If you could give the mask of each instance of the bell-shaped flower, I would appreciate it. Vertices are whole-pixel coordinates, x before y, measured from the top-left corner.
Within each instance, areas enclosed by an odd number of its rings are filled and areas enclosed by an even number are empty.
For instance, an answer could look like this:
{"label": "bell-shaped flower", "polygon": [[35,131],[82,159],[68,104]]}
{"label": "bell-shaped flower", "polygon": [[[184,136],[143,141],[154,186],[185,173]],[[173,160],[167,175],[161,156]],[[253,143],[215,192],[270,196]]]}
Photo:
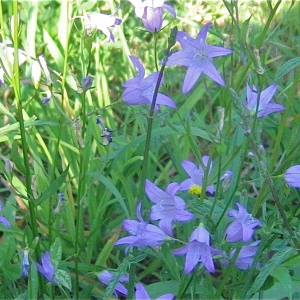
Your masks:
{"label": "bell-shaped flower", "polygon": [[[200,164],[200,166],[196,166],[193,162],[186,160],[182,161],[182,166],[186,172],[190,177],[182,182],[180,185],[180,191],[186,191],[187,189],[190,194],[199,195],[202,193],[202,189],[204,180],[205,171],[202,167]],[[209,168],[208,173],[209,174],[212,168],[212,163],[211,161],[208,167],[209,160],[209,156],[205,155],[202,159],[203,164],[205,168]],[[211,185],[206,188],[206,191],[213,195],[214,192],[214,185]]]}
{"label": "bell-shaped flower", "polygon": [[[132,62],[138,70],[138,75],[135,77],[125,82],[123,86],[125,90],[122,95],[122,99],[129,105],[151,104],[153,99],[155,89],[159,76],[159,72],[155,72],[145,78],[144,79],[145,74],[145,70],[143,66],[139,60],[133,56],[129,56]],[[158,93],[157,96],[155,108],[157,110],[159,105],[163,105],[173,107],[171,108],[176,108],[176,105],[172,99],[162,93]],[[161,84],[164,82],[162,77]]]}
{"label": "bell-shaped flower", "polygon": [[123,226],[132,236],[125,237],[118,240],[115,245],[127,244],[131,246],[139,247],[144,246],[154,247],[159,246],[163,244],[166,237],[165,233],[158,227],[154,225],[148,223],[144,221],[141,215],[141,203],[139,203],[137,207],[137,217],[139,221],[127,219],[123,221]]}
{"label": "bell-shaped flower", "polygon": [[259,118],[263,118],[271,113],[283,111],[285,109],[282,105],[274,103],[270,103],[276,92],[277,88],[277,84],[273,84],[264,90],[259,94],[256,87],[254,85],[252,89],[247,83],[247,99],[244,104],[247,109],[249,110],[251,115],[256,115],[256,111],[257,113],[257,117]]}
{"label": "bell-shaped flower", "polygon": [[300,165],[295,165],[289,168],[288,168],[284,174],[284,178],[288,186],[295,188],[300,188]]}
{"label": "bell-shaped flower", "polygon": [[203,264],[207,271],[211,273],[215,273],[215,267],[213,262],[212,255],[222,254],[222,251],[215,249],[210,246],[210,235],[208,231],[204,227],[200,226],[193,231],[190,237],[189,241],[186,246],[172,251],[173,255],[186,255],[184,271],[185,274],[191,273],[199,262]]}
{"label": "bell-shaped flower", "polygon": [[[127,288],[121,283],[126,282],[130,281],[129,280],[129,276],[120,275],[118,282],[115,287],[114,291],[116,298],[118,298],[117,293],[117,292],[123,294],[121,295],[127,296],[128,290],[127,292]],[[112,273],[106,270],[104,270],[98,274],[98,277],[99,281],[106,285],[109,285],[110,281],[113,280],[113,279],[115,275]]]}
{"label": "bell-shaped flower", "polygon": [[129,0],[135,7],[135,12],[137,16],[137,17],[141,19],[146,29],[150,31],[151,32],[157,32],[161,30],[163,21],[163,11],[164,9],[168,10],[173,17],[176,18],[176,13],[173,7],[163,3],[166,1],[162,0]]}
{"label": "bell-shaped flower", "polygon": [[240,204],[236,203],[238,207],[238,211],[233,209],[229,211],[228,216],[230,217],[234,217],[235,219],[227,228],[225,232],[225,236],[227,241],[230,242],[234,242],[243,241],[244,243],[249,241],[252,237],[254,233],[254,228],[260,226],[261,226],[261,222],[253,217],[252,215],[248,213],[246,209]]}
{"label": "bell-shaped flower", "polygon": [[[148,293],[145,288],[141,283],[137,283],[135,289],[135,300],[151,300],[151,299]],[[172,300],[174,298],[174,294],[165,294],[161,296],[157,298],[155,299],[157,300]]]}
{"label": "bell-shaped flower", "polygon": [[179,65],[184,66],[188,68],[186,74],[183,85],[183,93],[188,93],[193,87],[202,73],[203,73],[219,84],[225,87],[225,82],[212,62],[212,58],[223,56],[227,55],[232,53],[232,50],[221,47],[213,46],[206,44],[206,39],[208,31],[212,23],[208,23],[202,27],[195,40],[189,36],[189,35],[182,31],[178,31],[177,36],[177,41],[182,45],[182,50],[176,52],[169,57],[166,65],[169,66]]}
{"label": "bell-shaped flower", "polygon": [[49,250],[48,252],[47,250],[41,257],[41,264],[37,263],[35,263],[36,266],[39,272],[50,282],[54,284],[58,284],[59,283],[55,275],[55,269],[51,261],[50,254]]}
{"label": "bell-shaped flower", "polygon": [[151,220],[159,220],[159,227],[168,235],[172,237],[172,221],[185,222],[190,220],[193,218],[193,214],[185,210],[186,206],[185,201],[181,198],[175,195],[179,188],[179,184],[174,182],[168,185],[168,186],[165,192],[159,188],[154,184],[148,180],[146,180],[145,192],[150,200],[155,203],[151,208],[150,216]]}

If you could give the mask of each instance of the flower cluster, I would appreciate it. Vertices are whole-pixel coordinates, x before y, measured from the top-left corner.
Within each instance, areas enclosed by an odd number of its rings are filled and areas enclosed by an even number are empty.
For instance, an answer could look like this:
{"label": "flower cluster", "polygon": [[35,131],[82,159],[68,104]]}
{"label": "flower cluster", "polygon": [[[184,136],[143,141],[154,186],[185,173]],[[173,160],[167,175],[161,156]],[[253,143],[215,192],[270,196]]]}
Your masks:
{"label": "flower cluster", "polygon": [[[150,213],[150,217],[151,221],[158,221],[158,227],[149,223],[144,221],[141,215],[141,203],[137,207],[137,217],[139,221],[131,220],[125,220],[122,225],[131,235],[120,239],[114,245],[127,244],[126,253],[129,246],[138,247],[146,246],[149,247],[155,247],[160,246],[167,240],[167,236],[173,238],[173,222],[187,222],[193,219],[194,215],[190,212],[186,210],[186,203],[182,198],[176,195],[177,192],[189,190],[196,186],[201,190],[205,173],[210,174],[213,165],[208,155],[202,158],[203,169],[201,166],[197,167],[194,163],[186,160],[182,162],[182,166],[190,177],[182,182],[181,184],[174,182],[168,185],[165,192],[148,180],[146,179],[145,192],[148,197],[154,204],[151,208]],[[210,243],[210,234],[205,227],[201,224],[192,233],[186,246],[172,251],[173,255],[186,255],[186,260],[184,270],[185,274],[191,273],[200,262],[208,272],[215,273],[215,267],[213,261],[213,257],[217,255],[224,256],[224,251],[213,248]],[[249,242],[254,233],[254,228],[260,226],[261,222],[252,217],[241,204],[237,203],[238,211],[234,210],[229,211],[228,216],[236,219],[229,225],[225,232],[225,239],[230,243],[241,241],[244,243]],[[250,267],[257,249],[258,241],[251,244],[244,246],[241,250],[235,264],[237,268],[246,269]],[[232,172],[228,170],[219,180],[232,176]],[[211,193],[214,193],[214,185],[209,185],[206,190]],[[229,255],[229,259],[232,258],[236,250],[234,248]],[[225,265],[228,261],[223,259]]]}
{"label": "flower cluster", "polygon": [[[254,229],[261,226],[261,222],[248,213],[244,206],[239,203],[235,203],[238,207],[238,211],[233,209],[229,211],[228,216],[236,219],[226,228],[225,235],[226,240],[230,243],[241,242],[246,243],[250,241],[254,234]],[[242,247],[235,262],[235,266],[240,269],[245,270],[251,267],[260,241],[255,241],[249,245],[242,246]],[[237,249],[233,249],[229,255],[229,259],[232,259]],[[226,260],[222,261],[227,264]]]}

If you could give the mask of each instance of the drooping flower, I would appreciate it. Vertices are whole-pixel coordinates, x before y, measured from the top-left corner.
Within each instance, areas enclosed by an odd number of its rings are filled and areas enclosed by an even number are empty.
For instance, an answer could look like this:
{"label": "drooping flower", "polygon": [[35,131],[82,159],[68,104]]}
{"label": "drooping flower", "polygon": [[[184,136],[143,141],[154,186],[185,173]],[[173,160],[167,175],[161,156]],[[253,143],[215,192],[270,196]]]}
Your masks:
{"label": "drooping flower", "polygon": [[58,284],[59,283],[55,275],[55,270],[50,257],[50,253],[51,252],[47,251],[41,257],[41,264],[37,263],[35,263],[36,266],[39,272],[50,282],[54,284]]}
{"label": "drooping flower", "polygon": [[86,91],[91,88],[93,81],[93,77],[90,75],[85,76],[87,77],[82,78],[81,82],[81,86],[83,91]]}
{"label": "drooping flower", "polygon": [[[242,270],[246,270],[250,268],[251,267],[253,263],[254,257],[256,255],[260,241],[256,241],[246,246],[243,246],[241,249],[235,262],[235,267]],[[229,253],[229,258],[231,259],[233,258],[236,251],[236,249],[234,249]],[[227,266],[230,262],[226,259],[221,259],[222,263]]]}
{"label": "drooping flower", "polygon": [[162,0],[129,0],[135,7],[135,12],[138,18],[140,18],[142,21],[147,30],[151,32],[158,32],[162,28],[163,18],[163,11],[164,9],[168,10],[173,17],[176,18],[176,13],[173,7],[163,3],[166,1]]}
{"label": "drooping flower", "polygon": [[207,271],[211,273],[215,273],[215,267],[213,262],[212,255],[218,254],[222,254],[222,251],[215,249],[210,246],[210,235],[208,231],[204,227],[200,226],[193,231],[190,237],[189,241],[186,246],[172,251],[173,255],[186,255],[185,267],[184,268],[184,273],[187,274],[193,271],[199,261],[203,264]]}
{"label": "drooping flower", "polygon": [[[126,282],[130,281],[129,280],[129,276],[127,276],[121,275],[118,280],[118,282],[115,287],[115,294],[117,299],[117,292],[118,292],[126,296],[128,292],[126,287],[121,283]],[[109,285],[110,281],[113,280],[113,279],[115,275],[112,273],[106,270],[104,270],[98,274],[98,277],[99,281],[106,285]]]}
{"label": "drooping flower", "polygon": [[[12,227],[11,226],[10,223],[5,217],[1,216],[0,217],[0,223],[1,223],[7,227],[8,228]],[[0,201],[0,212],[2,212],[2,205],[3,205],[2,201]]]}
{"label": "drooping flower", "polygon": [[288,186],[289,185],[290,187],[299,188],[300,188],[300,165],[295,165],[289,168],[288,168],[284,174],[284,178]]}
{"label": "drooping flower", "polygon": [[103,14],[99,12],[90,12],[83,16],[84,17],[80,16],[77,18],[83,18],[86,32],[87,35],[91,35],[94,30],[99,30],[103,32],[106,36],[108,41],[110,41],[114,42],[114,36],[111,31],[109,27],[113,27],[116,25],[120,25],[122,22],[122,20],[112,15]]}
{"label": "drooping flower", "polygon": [[[148,293],[145,288],[141,283],[137,283],[135,289],[135,300],[151,300],[151,299]],[[155,299],[158,300],[171,300],[174,298],[174,294],[170,294],[165,294]]]}
{"label": "drooping flower", "polygon": [[139,247],[144,246],[154,247],[162,245],[166,237],[165,233],[158,227],[154,225],[148,223],[144,221],[141,215],[141,203],[139,203],[137,207],[137,217],[139,221],[126,219],[123,222],[123,226],[132,236],[125,237],[118,240],[115,245],[127,244],[131,246]]}
{"label": "drooping flower", "polygon": [[[186,172],[190,177],[182,182],[180,185],[180,190],[184,191],[188,190],[190,194],[200,195],[202,191],[202,188],[204,180],[205,170],[200,166],[196,166],[193,162],[186,160],[182,161],[182,166]],[[209,158],[210,160],[209,156],[205,155],[202,159],[203,164],[205,168],[208,168]],[[214,192],[214,185],[211,185],[206,188],[206,191],[213,195]],[[209,174],[212,168],[212,162],[210,162],[209,167],[208,174]]]}
{"label": "drooping flower", "polygon": [[207,33],[212,23],[208,23],[202,27],[195,40],[189,36],[189,35],[182,31],[178,31],[177,36],[177,40],[181,45],[183,49],[173,54],[169,57],[166,65],[169,66],[179,65],[184,66],[188,68],[186,74],[183,85],[183,93],[187,93],[191,90],[202,73],[206,74],[209,77],[220,85],[225,86],[225,82],[212,62],[212,58],[227,55],[232,53],[232,50],[221,47],[207,45],[206,42]]}
{"label": "drooping flower", "polygon": [[186,206],[185,201],[181,198],[175,195],[179,188],[179,184],[174,182],[174,183],[169,184],[165,192],[157,187],[157,186],[148,180],[146,180],[145,192],[150,200],[155,203],[151,208],[150,216],[151,220],[159,220],[159,227],[168,235],[172,237],[172,221],[185,222],[190,220],[193,218],[193,214],[185,210]]}
{"label": "drooping flower", "polygon": [[225,236],[227,241],[230,242],[234,242],[243,241],[244,243],[249,241],[252,237],[254,233],[254,228],[260,226],[261,226],[261,222],[253,217],[252,215],[248,213],[246,209],[240,204],[236,203],[238,207],[238,211],[233,209],[229,211],[228,216],[230,217],[234,217],[235,219],[227,228],[225,232]]}
{"label": "drooping flower", "polygon": [[23,251],[22,266],[22,276],[24,277],[28,277],[30,265],[29,264],[29,251],[28,249],[24,249]]}
{"label": "drooping flower", "polygon": [[270,102],[275,94],[277,89],[277,84],[273,84],[264,90],[259,94],[258,93],[257,89],[254,85],[252,89],[247,83],[247,99],[244,103],[245,107],[249,110],[251,115],[256,115],[256,111],[257,113],[257,117],[259,118],[263,118],[270,114],[275,112],[279,112],[285,110],[284,106],[274,103],[270,103]]}
{"label": "drooping flower", "polygon": [[[145,70],[143,66],[139,60],[133,56],[129,56],[132,62],[138,70],[138,75],[135,77],[127,81],[122,86],[126,88],[122,95],[122,99],[129,105],[151,104],[152,102],[157,80],[158,82],[159,72],[155,72],[145,78],[144,79],[145,74]],[[169,106],[176,109],[176,105],[171,98],[161,93],[157,94],[156,104],[155,108],[158,109],[158,105],[164,105]],[[163,77],[161,83],[163,83]]]}

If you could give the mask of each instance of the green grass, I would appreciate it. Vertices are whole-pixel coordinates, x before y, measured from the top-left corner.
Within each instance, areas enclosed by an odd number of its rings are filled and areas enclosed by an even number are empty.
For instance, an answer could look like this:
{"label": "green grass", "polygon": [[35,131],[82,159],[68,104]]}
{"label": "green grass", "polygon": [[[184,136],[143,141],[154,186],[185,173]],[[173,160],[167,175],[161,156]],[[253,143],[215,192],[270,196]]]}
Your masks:
{"label": "green grass", "polygon": [[[0,89],[0,200],[4,203],[1,215],[8,219],[12,225],[9,229],[0,223],[0,230],[3,234],[0,243],[0,299],[103,299],[113,297],[112,288],[106,289],[96,277],[104,269],[115,270],[120,275],[124,272],[135,272],[135,280],[143,282],[152,298],[170,292],[175,293],[178,299],[265,298],[299,298],[299,192],[285,185],[282,174],[291,166],[300,163],[299,148],[299,106],[300,1],[169,1],[178,14],[175,20],[165,11],[167,25],[159,34],[156,50],[153,35],[145,30],[141,22],[135,15],[133,6],[128,1],[117,1],[82,1],[1,1],[0,6],[1,41],[10,40],[16,54],[19,48],[26,52],[28,60],[21,65],[7,56],[5,49],[0,48],[0,63],[5,72],[5,84]],[[162,107],[154,116],[147,169],[143,168],[148,124],[149,106],[128,106],[122,101],[123,83],[137,74],[127,55],[135,55],[142,61],[148,75],[156,71],[156,66],[163,58],[171,28],[175,25],[195,38],[202,26],[212,20],[213,25],[208,34],[208,43],[233,49],[233,54],[213,60],[227,84],[224,89],[203,74],[191,92],[182,95],[182,84],[186,71],[186,67],[167,67],[164,73],[165,80],[160,90],[176,102],[177,110]],[[186,201],[188,210],[194,213],[195,219],[188,223],[175,223],[175,237],[181,241],[172,240],[157,248],[136,249],[126,255],[123,247],[115,247],[114,243],[125,235],[121,225],[124,219],[136,219],[136,206],[139,201],[143,201],[143,218],[148,221],[151,204],[141,187],[146,177],[164,190],[170,182],[182,182],[187,176],[181,165],[182,160],[190,160],[200,165],[202,155],[210,155],[213,162],[213,171],[205,178],[204,185],[216,184],[216,195],[208,197],[204,192],[200,198],[181,192],[180,196]],[[184,258],[172,255],[170,251],[178,248],[187,242],[192,231],[202,222],[211,233],[213,247],[229,252],[232,247],[224,239],[224,232],[229,223],[226,212],[235,207],[236,201],[241,203],[264,224],[257,232],[256,238],[261,240],[255,263],[262,263],[262,269],[251,268],[243,273],[232,265],[224,267],[216,257],[217,274],[209,275],[201,266],[191,275],[183,275]],[[246,96],[246,82],[262,90],[275,82],[279,85],[274,101],[285,106],[285,112],[271,115],[262,120],[244,119],[242,104]],[[84,10],[114,13],[123,20],[122,25],[112,28],[116,42],[106,43],[104,34],[99,31],[90,36],[85,35],[82,20],[74,17],[83,15]],[[45,251],[49,251],[61,285],[52,285],[40,275],[34,265]],[[31,63],[43,54],[54,83],[48,87],[45,75],[41,78],[39,88],[35,89],[31,79]],[[112,132],[113,142],[107,146],[102,145],[101,128],[95,123],[98,115]],[[30,270],[28,279],[21,276],[23,249],[30,249]],[[88,74],[94,77],[93,88],[84,93],[78,93],[81,79]],[[227,191],[219,180],[227,169],[234,173]],[[64,193],[66,200],[57,212],[58,192]],[[48,105],[44,105],[41,100],[49,89],[52,97]],[[250,124],[251,134],[245,134],[246,124]],[[181,49],[177,42],[173,50]]]}

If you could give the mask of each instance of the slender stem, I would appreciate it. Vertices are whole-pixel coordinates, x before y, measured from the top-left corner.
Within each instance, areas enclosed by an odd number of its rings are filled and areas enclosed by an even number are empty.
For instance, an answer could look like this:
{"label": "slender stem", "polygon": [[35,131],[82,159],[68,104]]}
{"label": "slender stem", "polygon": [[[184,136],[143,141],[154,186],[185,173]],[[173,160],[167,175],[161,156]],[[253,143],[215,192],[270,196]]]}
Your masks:
{"label": "slender stem", "polygon": [[[24,174],[27,193],[28,203],[30,215],[29,214],[30,222],[30,227],[32,231],[33,239],[38,238],[39,236],[37,226],[37,221],[34,198],[33,198],[31,185],[32,181],[30,171],[29,155],[28,148],[28,144],[26,140],[26,134],[23,115],[23,108],[21,98],[20,80],[19,63],[19,55],[18,51],[19,47],[18,40],[18,33],[19,29],[18,22],[18,1],[13,1],[13,6],[14,28],[13,33],[14,53],[13,72],[11,75],[11,80],[14,90],[16,100],[18,120],[19,124],[21,140],[25,173]],[[40,255],[41,254],[39,241],[36,246],[35,257],[36,261],[39,261]],[[41,276],[39,276],[39,280],[41,289],[41,293],[43,294],[45,290],[44,282]]]}
{"label": "slender stem", "polygon": [[144,156],[142,170],[142,177],[139,194],[142,199],[143,197],[146,177],[148,173],[148,168],[150,148],[152,129],[153,125],[154,115],[159,88],[162,80],[165,67],[172,48],[175,42],[176,35],[177,31],[177,27],[174,27],[171,32],[171,34],[169,39],[168,46],[165,52],[165,56],[162,63],[161,70],[160,68],[158,79],[155,88],[152,100],[150,111],[148,117],[148,123],[146,139],[145,147],[144,152]]}

